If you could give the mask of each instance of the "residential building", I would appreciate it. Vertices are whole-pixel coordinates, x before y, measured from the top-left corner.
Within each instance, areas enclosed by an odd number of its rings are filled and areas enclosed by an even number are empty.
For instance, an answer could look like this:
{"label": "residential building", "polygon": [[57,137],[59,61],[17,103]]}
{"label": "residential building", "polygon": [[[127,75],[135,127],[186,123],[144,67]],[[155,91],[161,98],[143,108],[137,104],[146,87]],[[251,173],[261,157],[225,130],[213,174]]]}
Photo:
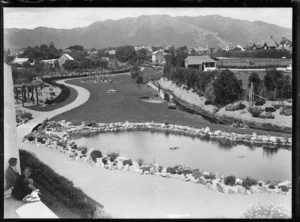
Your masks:
{"label": "residential building", "polygon": [[152,63],[162,63],[164,60],[164,53],[160,50],[153,52],[152,55]]}
{"label": "residential building", "polygon": [[15,58],[12,62],[13,64],[17,64],[22,65],[27,62],[29,62],[29,58]]}
{"label": "residential building", "polygon": [[194,48],[197,54],[200,55],[205,55],[209,54],[210,50],[206,47],[202,47],[200,46],[195,48]]}
{"label": "residential building", "polygon": [[68,60],[75,60],[68,54],[64,54],[57,60],[58,62],[59,67],[62,67],[64,63]]}
{"label": "residential building", "polygon": [[185,60],[185,67],[187,68],[198,69],[204,71],[216,70],[216,61],[211,58],[210,57],[206,55],[201,55],[203,56],[188,56]]}
{"label": "residential building", "polygon": [[58,60],[56,59],[51,59],[49,60],[41,60],[41,62],[45,63],[48,67],[52,66],[54,69],[54,67],[58,67]]}
{"label": "residential building", "polygon": [[111,50],[107,51],[104,51],[110,55],[115,55],[116,51],[117,50]]}

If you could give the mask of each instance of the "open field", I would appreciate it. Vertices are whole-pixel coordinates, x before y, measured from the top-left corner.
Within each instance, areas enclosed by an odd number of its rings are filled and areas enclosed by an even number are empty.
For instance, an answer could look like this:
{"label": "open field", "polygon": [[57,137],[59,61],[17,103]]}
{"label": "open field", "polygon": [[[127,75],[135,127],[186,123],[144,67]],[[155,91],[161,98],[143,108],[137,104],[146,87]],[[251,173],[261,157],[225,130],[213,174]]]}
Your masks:
{"label": "open field", "polygon": [[274,67],[286,67],[290,64],[292,63],[292,59],[285,59],[265,58],[222,58],[217,62],[217,66],[221,68],[246,68],[264,68],[273,66]]}
{"label": "open field", "polygon": [[112,122],[128,121],[133,122],[145,122],[149,121],[160,122],[166,122],[174,124],[185,125],[200,128],[209,126],[211,130],[220,130],[239,133],[247,133],[251,134],[255,131],[259,135],[290,136],[290,134],[249,129],[241,129],[233,128],[227,125],[213,124],[201,117],[190,114],[180,110],[174,110],[168,109],[168,103],[158,103],[156,104],[144,102],[141,97],[152,97],[156,95],[156,92],[144,85],[137,85],[134,80],[131,79],[131,76],[121,76],[118,78],[122,81],[113,84],[112,88],[118,91],[115,93],[107,93],[111,86],[101,83],[97,84],[91,83],[82,83],[80,79],[67,81],[68,83],[83,87],[87,89],[90,92],[91,96],[85,104],[62,114],[54,117],[53,120],[64,120],[68,121],[75,120],[81,120],[83,121],[92,120],[105,123]]}

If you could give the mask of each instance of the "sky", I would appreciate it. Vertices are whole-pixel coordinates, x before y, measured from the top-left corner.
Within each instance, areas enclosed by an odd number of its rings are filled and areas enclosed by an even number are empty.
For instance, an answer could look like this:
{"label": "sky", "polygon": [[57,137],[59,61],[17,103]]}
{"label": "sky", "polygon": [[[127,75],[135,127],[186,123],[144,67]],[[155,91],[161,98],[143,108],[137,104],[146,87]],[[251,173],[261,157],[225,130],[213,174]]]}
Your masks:
{"label": "sky", "polygon": [[190,16],[192,17],[202,15],[219,15],[236,19],[252,21],[261,21],[277,25],[283,27],[292,28],[292,8],[5,8],[4,6],[4,28],[23,28],[32,29],[41,26],[51,28],[67,29],[87,26],[97,21],[103,21],[109,19],[116,20],[128,17],[137,17],[143,15],[149,15],[164,14],[172,16]]}

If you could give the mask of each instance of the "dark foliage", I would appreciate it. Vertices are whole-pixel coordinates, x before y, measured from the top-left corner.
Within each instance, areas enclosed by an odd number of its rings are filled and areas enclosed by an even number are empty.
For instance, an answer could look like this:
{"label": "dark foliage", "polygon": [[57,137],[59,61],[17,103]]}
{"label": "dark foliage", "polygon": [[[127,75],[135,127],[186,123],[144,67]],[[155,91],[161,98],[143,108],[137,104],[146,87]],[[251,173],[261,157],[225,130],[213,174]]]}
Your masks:
{"label": "dark foliage", "polygon": [[245,189],[249,190],[251,186],[256,185],[257,185],[257,180],[254,179],[250,177],[247,177],[243,179],[243,181],[242,186],[246,188]]}
{"label": "dark foliage", "polygon": [[93,150],[90,154],[90,156],[94,162],[96,162],[96,158],[101,158],[102,156],[102,152],[99,150]]}
{"label": "dark foliage", "polygon": [[230,185],[231,186],[235,185],[236,177],[234,176],[227,176],[224,181],[226,185]]}

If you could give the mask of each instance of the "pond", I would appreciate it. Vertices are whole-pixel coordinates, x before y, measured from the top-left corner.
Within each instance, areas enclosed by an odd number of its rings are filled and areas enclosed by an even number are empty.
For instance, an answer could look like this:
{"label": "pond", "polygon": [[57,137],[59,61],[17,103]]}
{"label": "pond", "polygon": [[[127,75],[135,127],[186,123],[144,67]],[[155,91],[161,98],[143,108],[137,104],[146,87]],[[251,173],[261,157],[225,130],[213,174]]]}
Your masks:
{"label": "pond", "polygon": [[[256,179],[260,179],[276,181],[291,180],[291,174],[292,170],[291,163],[291,151],[286,149],[277,149],[257,147],[249,147],[244,145],[240,145],[228,147],[220,145],[218,142],[202,140],[198,138],[190,137],[184,135],[170,134],[162,132],[140,131],[129,131],[131,132],[108,133],[100,134],[93,137],[85,137],[74,140],[78,145],[96,148],[100,150],[104,153],[111,152],[119,152],[121,156],[127,157],[136,160],[141,157],[147,163],[154,162],[166,167],[173,166],[180,164],[189,166],[189,167],[202,169],[208,172],[219,173],[226,176],[233,175],[240,177],[244,177],[249,176]],[[170,150],[170,147],[180,147],[175,150]]]}

